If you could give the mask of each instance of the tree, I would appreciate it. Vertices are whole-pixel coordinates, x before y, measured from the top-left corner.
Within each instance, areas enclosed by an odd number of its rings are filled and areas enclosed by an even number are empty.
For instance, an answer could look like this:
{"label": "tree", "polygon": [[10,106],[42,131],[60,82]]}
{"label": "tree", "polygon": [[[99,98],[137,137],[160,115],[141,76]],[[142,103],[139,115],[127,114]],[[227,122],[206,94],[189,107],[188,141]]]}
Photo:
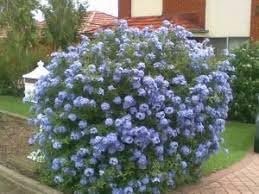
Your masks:
{"label": "tree", "polygon": [[18,94],[22,87],[23,89],[21,79],[22,79],[22,75],[32,69],[32,67],[38,60],[43,58],[46,52],[41,51],[42,47],[39,46],[38,42],[39,38],[37,35],[36,23],[33,17],[32,11],[38,8],[38,4],[37,0],[0,0],[0,29],[4,29],[7,33],[7,38],[0,39],[0,93],[9,94]]}
{"label": "tree", "polygon": [[56,50],[57,49],[64,49],[71,43],[76,41],[77,37],[77,32],[80,25],[83,14],[85,11],[87,7],[87,3],[79,3],[78,1],[70,0],[48,0],[48,4],[44,6],[41,6],[40,10],[42,11],[46,21],[47,27],[47,34],[50,35],[51,40],[53,44],[53,48]]}
{"label": "tree", "polygon": [[34,22],[32,11],[36,9],[38,5],[38,4],[37,0],[0,0],[0,26],[4,28],[7,32],[7,35],[9,40],[13,38],[16,39],[20,39],[19,42],[23,44],[24,49],[31,47],[34,42],[36,34],[36,30],[35,21]]}

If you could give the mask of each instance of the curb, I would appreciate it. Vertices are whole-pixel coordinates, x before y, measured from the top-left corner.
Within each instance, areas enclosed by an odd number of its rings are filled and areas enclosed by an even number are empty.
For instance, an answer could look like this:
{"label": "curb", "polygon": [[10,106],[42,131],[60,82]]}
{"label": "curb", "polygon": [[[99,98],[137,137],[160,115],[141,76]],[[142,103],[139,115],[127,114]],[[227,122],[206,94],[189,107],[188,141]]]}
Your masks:
{"label": "curb", "polygon": [[27,120],[29,118],[25,116],[24,116],[14,113],[13,113],[3,110],[0,109],[0,113],[5,114],[9,116],[15,117],[23,120]]}
{"label": "curb", "polygon": [[18,173],[5,167],[1,165],[0,166],[0,176],[5,179],[11,182],[16,185],[17,185],[26,190],[29,192],[31,192],[37,194],[62,194],[62,193],[51,188],[47,186],[43,185],[37,181],[36,181]]}

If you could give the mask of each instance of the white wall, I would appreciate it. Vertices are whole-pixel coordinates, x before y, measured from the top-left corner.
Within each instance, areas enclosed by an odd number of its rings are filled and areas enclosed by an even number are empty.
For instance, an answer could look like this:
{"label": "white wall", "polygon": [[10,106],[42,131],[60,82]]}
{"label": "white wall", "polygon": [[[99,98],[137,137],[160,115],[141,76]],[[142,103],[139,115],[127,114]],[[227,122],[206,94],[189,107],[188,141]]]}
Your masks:
{"label": "white wall", "polygon": [[163,7],[163,0],[132,0],[131,7],[131,16],[134,17],[151,16],[160,16],[162,15]]}
{"label": "white wall", "polygon": [[206,0],[206,30],[209,30],[208,36],[211,37],[246,37],[250,36],[250,31],[251,9],[251,0]]}

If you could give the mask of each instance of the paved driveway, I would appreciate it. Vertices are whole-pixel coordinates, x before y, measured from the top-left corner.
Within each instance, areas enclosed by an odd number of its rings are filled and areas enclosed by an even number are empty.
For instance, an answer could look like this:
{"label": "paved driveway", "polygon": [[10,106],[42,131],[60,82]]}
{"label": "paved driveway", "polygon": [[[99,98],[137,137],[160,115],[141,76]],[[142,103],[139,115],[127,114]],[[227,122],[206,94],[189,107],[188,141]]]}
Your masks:
{"label": "paved driveway", "polygon": [[170,193],[173,194],[259,194],[259,154],[249,153],[245,159],[229,168],[215,173],[207,177],[202,178],[200,182],[196,184],[191,186],[187,186],[175,192]]}

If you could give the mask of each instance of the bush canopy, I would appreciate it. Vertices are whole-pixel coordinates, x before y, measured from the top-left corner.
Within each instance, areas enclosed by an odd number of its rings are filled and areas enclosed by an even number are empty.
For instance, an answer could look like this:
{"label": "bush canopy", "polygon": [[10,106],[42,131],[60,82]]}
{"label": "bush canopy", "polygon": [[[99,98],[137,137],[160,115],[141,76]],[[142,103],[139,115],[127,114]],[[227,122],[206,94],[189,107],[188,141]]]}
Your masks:
{"label": "bush canopy", "polygon": [[74,47],[69,47],[67,52],[57,52],[52,54],[52,59],[48,67],[50,74],[36,83],[36,103],[34,109],[36,115],[31,122],[41,129],[31,140],[39,145],[45,156],[44,173],[53,183],[66,192],[83,193],[112,193],[116,194],[147,193],[164,193],[169,188],[173,188],[177,185],[197,178],[202,162],[219,149],[221,138],[221,133],[224,128],[228,110],[228,105],[232,98],[230,83],[231,79],[228,73],[233,70],[228,60],[215,62],[213,48],[206,46],[207,41],[200,43],[190,39],[191,34],[182,27],[171,24],[165,20],[162,27],[155,29],[147,26],[143,29],[129,28],[125,21],[120,21],[114,30],[107,29],[96,33],[94,39],[83,38],[82,42]]}

